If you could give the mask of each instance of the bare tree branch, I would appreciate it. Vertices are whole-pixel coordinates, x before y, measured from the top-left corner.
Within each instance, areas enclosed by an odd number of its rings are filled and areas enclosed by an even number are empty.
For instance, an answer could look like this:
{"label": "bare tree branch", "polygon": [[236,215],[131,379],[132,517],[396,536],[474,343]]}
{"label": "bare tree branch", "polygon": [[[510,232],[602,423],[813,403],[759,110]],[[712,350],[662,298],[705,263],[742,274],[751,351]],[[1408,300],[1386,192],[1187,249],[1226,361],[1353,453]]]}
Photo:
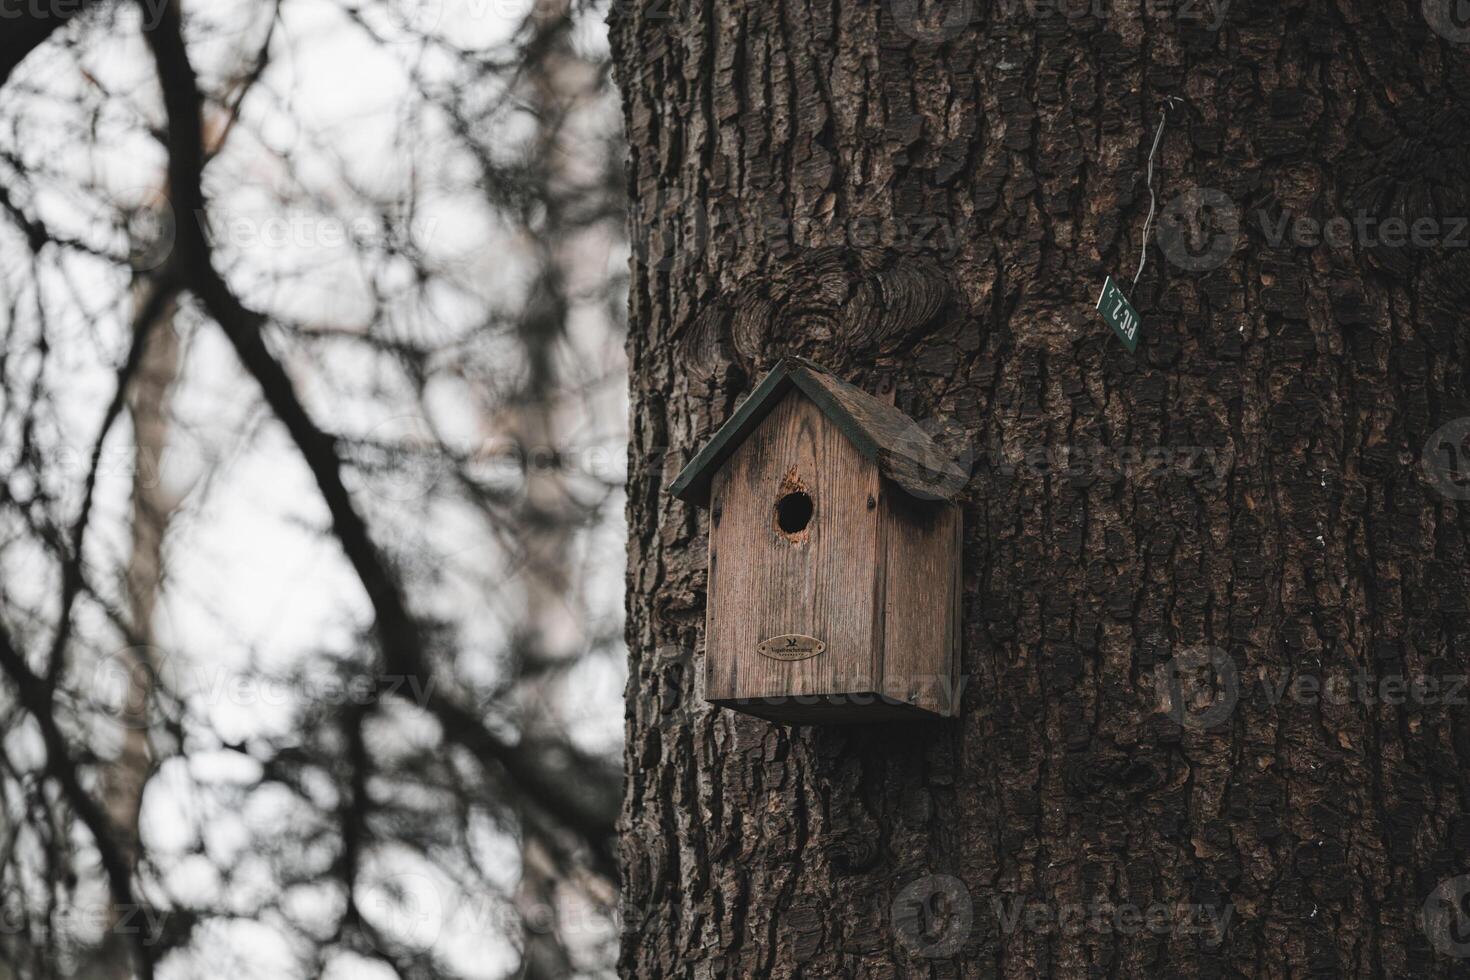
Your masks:
{"label": "bare tree branch", "polygon": [[[331,515],[333,532],[367,593],[388,674],[417,680],[424,707],[440,721],[447,740],[472,752],[484,764],[497,766],[555,821],[578,835],[594,856],[598,871],[609,878],[617,877],[613,846],[616,807],[606,805],[602,788],[551,770],[525,745],[512,745],[490,731],[472,711],[434,687],[424,635],[345,485],[335,439],[319,427],[302,404],[287,373],[265,343],[265,317],[243,305],[213,266],[211,246],[201,217],[206,211],[201,178],[205,162],[201,99],[196,76],[183,39],[181,18],[176,0],[161,12],[157,29],[148,33],[162,88],[169,125],[169,181],[178,218],[176,256],[184,282],[216,320],[307,463]],[[411,694],[409,687],[393,685],[398,694]]]}
{"label": "bare tree branch", "polygon": [[63,566],[62,599],[57,632],[52,645],[46,671],[47,688],[54,688],[64,668],[66,646],[71,635],[73,605],[83,586],[83,554],[104,445],[113,425],[124,409],[130,384],[142,361],[150,333],[177,294],[177,288],[168,276],[153,282],[145,292],[134,319],[132,344],[123,365],[119,368],[116,392],[105,413],[93,446],[80,509],[71,530],[70,553]]}
{"label": "bare tree branch", "polygon": [[47,4],[28,3],[23,0],[0,0],[0,25],[4,26],[0,34],[0,87],[6,82],[14,69],[37,47],[61,27],[87,10],[100,5],[98,0],[78,0]]}
{"label": "bare tree branch", "polygon": [[[78,766],[68,750],[66,737],[54,717],[50,688],[29,667],[4,627],[0,625],[0,668],[10,679],[20,702],[36,721],[46,749],[48,771],[61,787],[67,801],[93,837],[107,878],[112,901],[115,907],[136,911],[141,908],[133,889],[132,867],[120,845],[119,831],[100,803],[83,787]],[[133,943],[140,980],[153,980],[152,951],[143,932],[134,932]]]}

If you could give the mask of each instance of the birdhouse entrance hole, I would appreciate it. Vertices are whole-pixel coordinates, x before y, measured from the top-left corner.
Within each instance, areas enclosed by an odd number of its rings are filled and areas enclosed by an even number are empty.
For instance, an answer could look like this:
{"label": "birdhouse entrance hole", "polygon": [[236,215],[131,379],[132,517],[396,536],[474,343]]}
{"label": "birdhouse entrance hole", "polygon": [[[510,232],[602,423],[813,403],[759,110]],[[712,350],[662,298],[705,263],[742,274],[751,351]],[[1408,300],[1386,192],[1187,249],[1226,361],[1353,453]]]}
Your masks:
{"label": "birdhouse entrance hole", "polygon": [[781,496],[776,503],[776,523],[781,532],[787,535],[796,535],[807,527],[814,513],[814,505],[811,497],[804,491],[792,491]]}

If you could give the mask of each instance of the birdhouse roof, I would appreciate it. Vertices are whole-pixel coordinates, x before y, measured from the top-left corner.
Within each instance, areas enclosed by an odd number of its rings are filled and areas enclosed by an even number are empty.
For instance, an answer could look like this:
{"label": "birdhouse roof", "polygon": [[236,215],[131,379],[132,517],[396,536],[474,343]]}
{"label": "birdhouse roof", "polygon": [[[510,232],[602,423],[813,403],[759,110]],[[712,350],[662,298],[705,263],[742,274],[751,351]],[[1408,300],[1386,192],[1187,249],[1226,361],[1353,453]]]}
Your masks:
{"label": "birdhouse roof", "polygon": [[802,392],[823,413],[880,472],[910,494],[923,499],[954,500],[969,478],[914,419],[887,403],[843,381],[820,366],[801,358],[787,357],[775,367],[683,469],[668,489],[679,499],[707,506],[713,476],[793,386]]}

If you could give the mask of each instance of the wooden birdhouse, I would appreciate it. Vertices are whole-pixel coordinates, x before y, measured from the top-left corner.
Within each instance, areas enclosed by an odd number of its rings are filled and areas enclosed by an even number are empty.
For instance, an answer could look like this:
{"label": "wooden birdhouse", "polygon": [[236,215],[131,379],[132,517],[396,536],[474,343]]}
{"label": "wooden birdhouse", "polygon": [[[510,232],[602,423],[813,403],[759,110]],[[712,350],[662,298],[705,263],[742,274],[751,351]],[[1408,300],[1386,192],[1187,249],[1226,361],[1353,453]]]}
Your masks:
{"label": "wooden birdhouse", "polygon": [[789,358],[778,364],[681,472],[669,490],[680,499],[710,507],[705,674],[705,700],[779,722],[814,723],[953,717],[957,712],[962,511],[954,500],[968,478],[909,416],[805,360]]}

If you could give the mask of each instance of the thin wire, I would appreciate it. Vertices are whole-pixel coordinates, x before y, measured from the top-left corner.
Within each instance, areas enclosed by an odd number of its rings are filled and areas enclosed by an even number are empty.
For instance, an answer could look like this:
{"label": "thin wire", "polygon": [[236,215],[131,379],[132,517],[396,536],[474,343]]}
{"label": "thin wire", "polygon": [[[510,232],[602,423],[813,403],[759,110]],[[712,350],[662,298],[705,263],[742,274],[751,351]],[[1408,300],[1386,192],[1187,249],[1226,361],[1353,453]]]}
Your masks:
{"label": "thin wire", "polygon": [[1146,263],[1148,239],[1156,210],[1156,197],[1153,185],[1153,171],[1154,159],[1163,135],[1168,111],[1177,103],[1182,103],[1183,99],[1166,95],[1160,109],[1160,120],[1147,161],[1146,181],[1150,197],[1150,206],[1143,231],[1139,265],[1129,291],[1130,301]]}

